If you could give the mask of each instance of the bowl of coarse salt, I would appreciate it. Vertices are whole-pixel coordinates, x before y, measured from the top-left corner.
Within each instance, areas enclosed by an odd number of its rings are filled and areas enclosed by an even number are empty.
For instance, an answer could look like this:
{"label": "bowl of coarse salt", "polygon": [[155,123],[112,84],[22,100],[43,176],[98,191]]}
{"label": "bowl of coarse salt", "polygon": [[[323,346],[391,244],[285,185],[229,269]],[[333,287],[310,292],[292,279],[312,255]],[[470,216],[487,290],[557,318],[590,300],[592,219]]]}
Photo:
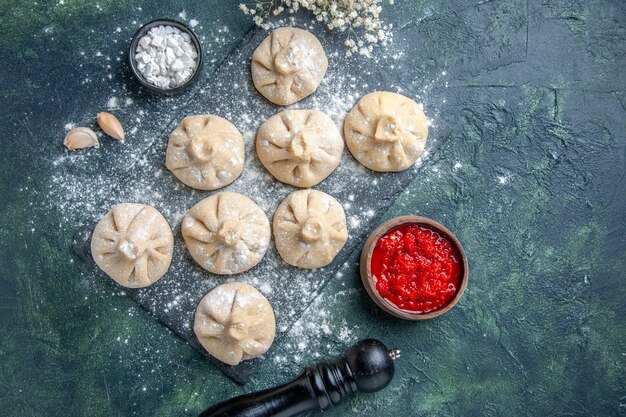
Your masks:
{"label": "bowl of coarse salt", "polygon": [[142,85],[151,91],[168,94],[173,94],[179,92],[194,83],[198,78],[202,64],[202,50],[199,40],[193,31],[184,23],[170,19],[155,19],[143,25],[134,35],[130,45],[129,59],[132,72],[140,83]]}

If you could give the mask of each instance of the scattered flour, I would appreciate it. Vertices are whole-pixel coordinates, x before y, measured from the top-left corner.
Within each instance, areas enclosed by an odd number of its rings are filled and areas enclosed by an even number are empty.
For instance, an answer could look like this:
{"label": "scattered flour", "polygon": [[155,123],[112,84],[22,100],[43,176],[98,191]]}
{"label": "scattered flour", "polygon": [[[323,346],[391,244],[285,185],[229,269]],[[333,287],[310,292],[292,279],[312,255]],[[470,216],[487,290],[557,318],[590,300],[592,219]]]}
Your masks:
{"label": "scattered flour", "polygon": [[106,107],[110,110],[114,110],[120,107],[119,106],[119,105],[117,97],[110,97],[106,104]]}
{"label": "scattered flour", "polygon": [[[186,210],[212,193],[190,189],[179,182],[163,166],[168,135],[185,115],[215,113],[229,120],[243,133],[246,146],[246,159],[243,175],[223,190],[239,192],[251,198],[263,209],[270,219],[276,207],[293,188],[276,182],[255,157],[254,140],[258,126],[278,110],[263,99],[254,89],[245,70],[256,44],[244,48],[242,53],[227,59],[212,81],[194,86],[188,95],[156,100],[133,100],[120,76],[100,80],[111,89],[106,107],[114,112],[130,134],[126,144],[103,140],[102,148],[70,153],[60,150],[52,159],[47,200],[50,208],[61,214],[60,229],[70,234],[82,226],[91,227],[114,203],[133,202],[153,205],[165,216],[175,233],[175,251],[170,271],[156,285],[128,294],[187,340],[193,339],[191,325],[196,304],[209,290],[224,282],[243,281],[251,283],[269,299],[276,313],[278,338],[283,337],[286,354],[273,357],[275,364],[288,364],[294,356],[308,363],[321,352],[328,352],[327,346],[351,344],[362,334],[358,330],[342,323],[329,306],[350,301],[354,294],[345,294],[340,298],[317,295],[337,270],[337,262],[328,267],[310,271],[288,267],[278,255],[272,242],[264,260],[249,272],[229,277],[217,277],[206,272],[191,260],[184,247],[179,227]],[[440,71],[416,93],[409,92],[402,83],[378,75],[385,73],[386,62],[402,59],[405,51],[393,44],[374,53],[372,58],[345,59],[343,45],[332,48],[330,40],[321,35],[329,61],[329,70],[316,93],[288,108],[314,108],[325,111],[341,129],[345,115],[363,94],[383,88],[404,94],[424,103],[432,121],[431,132],[438,129],[436,106],[430,107],[429,92],[438,85]],[[346,148],[338,169],[316,188],[333,196],[342,203],[348,219],[350,238],[337,259],[342,260],[368,232],[406,182],[412,178],[438,142],[436,133],[429,140],[426,151],[413,169],[400,174],[378,174],[365,169],[357,163]],[[109,296],[112,286],[95,266],[76,281],[88,295]],[[59,127],[59,136],[76,125],[83,125],[94,118],[91,108]],[[277,24],[295,26],[311,30],[315,24],[295,15],[282,18]],[[109,51],[102,51],[102,64],[106,71],[115,71],[109,64],[118,53],[116,45]],[[339,272],[334,279],[354,279]],[[307,308],[306,322],[299,319]],[[115,296],[124,296],[125,292],[116,290]],[[230,33],[225,27],[219,33]]]}

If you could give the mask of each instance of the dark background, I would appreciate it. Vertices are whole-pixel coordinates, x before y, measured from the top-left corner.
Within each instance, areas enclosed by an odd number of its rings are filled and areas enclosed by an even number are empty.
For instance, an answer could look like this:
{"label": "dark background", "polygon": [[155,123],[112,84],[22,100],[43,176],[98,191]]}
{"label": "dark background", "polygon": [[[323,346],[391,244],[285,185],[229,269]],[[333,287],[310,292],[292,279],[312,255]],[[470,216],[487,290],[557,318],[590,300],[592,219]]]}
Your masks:
{"label": "dark background", "polygon": [[[297,345],[300,336],[297,326],[273,354],[285,361],[267,360],[246,387],[236,385],[104,279],[85,285],[78,278],[90,267],[78,261],[68,248],[75,226],[64,220],[81,216],[56,205],[50,193],[50,178],[68,121],[80,121],[101,110],[114,89],[130,88],[122,70],[128,39],[141,22],[160,16],[176,17],[183,9],[201,24],[194,29],[203,39],[207,64],[199,84],[210,82],[211,72],[252,27],[250,21],[238,11],[237,1],[68,1],[0,2],[0,82],[2,142],[0,153],[0,411],[9,416],[65,415],[69,416],[194,415],[209,404],[240,393],[266,387],[295,375],[304,364],[315,361],[310,352],[333,357],[358,338],[375,337],[404,350],[393,384],[378,394],[358,396],[325,415],[402,416],[493,416],[497,415],[626,416],[626,225],[626,3],[619,1],[398,1],[383,14],[386,21],[394,23],[394,45],[409,45],[390,71],[405,78],[406,87],[446,97],[440,112],[453,133],[443,147],[437,150],[386,215],[419,214],[438,219],[457,234],[470,258],[470,284],[460,303],[445,316],[422,323],[409,323],[389,318],[372,304],[360,285],[357,269],[358,250],[301,318],[302,323],[327,322],[332,331],[303,351]],[[157,102],[134,97],[141,109],[159,111]],[[89,168],[114,174],[125,167],[120,165]],[[429,86],[424,84],[443,71],[446,79]],[[98,50],[111,60],[94,59]]]}

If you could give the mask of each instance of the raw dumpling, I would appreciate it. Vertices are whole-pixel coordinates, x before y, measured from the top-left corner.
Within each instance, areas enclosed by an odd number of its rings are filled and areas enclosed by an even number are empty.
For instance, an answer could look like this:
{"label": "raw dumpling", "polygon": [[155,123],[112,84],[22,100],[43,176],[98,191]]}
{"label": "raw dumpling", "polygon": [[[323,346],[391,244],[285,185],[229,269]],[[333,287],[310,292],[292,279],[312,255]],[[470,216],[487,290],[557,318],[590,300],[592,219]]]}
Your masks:
{"label": "raw dumpling", "polygon": [[275,337],[275,318],[273,310],[267,299],[257,290],[248,284],[240,282],[234,282],[218,286],[203,297],[196,310],[194,322],[194,331],[202,346],[212,355],[224,363],[235,366],[242,361],[258,357],[269,349]]}
{"label": "raw dumpling", "polygon": [[328,176],[338,166],[344,146],[340,131],[331,118],[319,110],[287,110],[271,117],[259,127],[256,139],[256,149],[260,160],[269,172],[280,181],[298,187],[308,187],[318,184]]}
{"label": "raw dumpling", "polygon": [[286,27],[275,30],[261,42],[253,54],[251,68],[253,82],[258,91],[266,98],[273,103],[284,106],[297,102],[313,93],[317,89],[325,74],[328,66],[328,62],[322,46],[317,38],[309,32],[301,29]]}
{"label": "raw dumpling", "polygon": [[204,199],[192,207],[183,218],[181,229],[187,247],[191,255],[204,269],[217,274],[234,274],[246,271],[260,262],[268,248],[271,232],[268,218],[261,208],[246,196],[231,192],[222,192]]}
{"label": "raw dumpling", "polygon": [[329,264],[344,245],[348,237],[345,214],[343,209],[339,202],[331,196],[316,190],[309,189],[296,191],[287,196],[277,209],[273,219],[273,231],[277,249],[282,258],[289,264],[302,268],[312,269],[322,267]]}
{"label": "raw dumpling", "polygon": [[169,225],[163,216],[153,207],[148,205],[128,203],[122,203],[114,206],[107,214],[102,217],[96,226],[92,236],[91,245],[92,255],[97,265],[108,275],[123,287],[136,288],[145,287],[160,279],[167,271],[171,262],[173,251],[173,236]]}
{"label": "raw dumpling", "polygon": [[166,155],[166,167],[183,183],[194,188],[204,190],[214,190],[225,186],[233,182],[242,173],[244,161],[244,144],[242,135],[235,126],[225,119],[214,115],[198,115],[185,117],[174,131],[170,134]]}
{"label": "raw dumpling", "polygon": [[344,136],[349,150],[358,161],[369,169],[380,172],[404,171],[413,165],[422,153],[428,134],[428,123],[421,105],[406,97],[396,93],[386,92],[374,92],[363,96],[347,116],[344,123]]}

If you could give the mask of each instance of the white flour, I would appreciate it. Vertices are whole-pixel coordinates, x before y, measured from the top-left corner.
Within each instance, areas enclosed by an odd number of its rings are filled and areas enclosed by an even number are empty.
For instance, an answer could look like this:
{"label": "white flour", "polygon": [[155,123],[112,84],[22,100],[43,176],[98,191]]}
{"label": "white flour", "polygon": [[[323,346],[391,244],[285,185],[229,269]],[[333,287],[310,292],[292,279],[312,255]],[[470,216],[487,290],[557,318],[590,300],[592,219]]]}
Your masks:
{"label": "white flour", "polygon": [[[184,214],[192,205],[213,193],[194,190],[180,183],[165,167],[165,146],[169,134],[184,116],[212,112],[229,120],[242,132],[246,146],[245,166],[241,177],[224,189],[244,194],[256,202],[271,220],[276,206],[295,188],[277,183],[261,165],[253,148],[257,127],[273,114],[285,109],[269,105],[255,90],[249,77],[250,54],[225,61],[222,74],[233,74],[227,81],[213,82],[193,89],[191,95],[155,100],[134,100],[117,76],[110,81],[111,92],[101,105],[106,105],[110,96],[115,98],[116,114],[129,134],[125,143],[102,140],[102,148],[70,153],[60,150],[52,162],[47,200],[62,220],[59,229],[70,232],[101,217],[116,202],[135,202],[153,205],[166,217],[175,234],[175,253],[171,269],[160,282],[140,293],[141,304],[155,312],[161,321],[173,323],[183,317],[186,321],[185,327],[191,332],[188,319],[199,299],[210,289],[221,283],[239,280],[250,283],[269,299],[276,312],[278,333],[292,331],[285,337],[287,350],[309,363],[324,340],[332,339],[341,344],[349,344],[355,340],[355,330],[348,327],[326,307],[326,302],[349,302],[350,293],[340,300],[319,299],[309,307],[308,322],[296,321],[313,300],[329,277],[326,269],[312,271],[287,268],[277,254],[272,241],[264,260],[249,272],[225,278],[206,273],[193,262],[184,249],[179,227]],[[392,45],[357,63],[359,72],[346,64],[354,64],[345,58],[343,46],[329,48],[330,39],[321,39],[329,59],[329,69],[317,92],[310,97],[287,108],[314,108],[326,112],[341,128],[346,114],[362,95],[379,88],[369,80],[402,57],[405,53]],[[343,251],[348,252],[353,248],[358,237],[370,230],[369,223],[380,214],[391,201],[375,207],[368,202],[395,183],[395,176],[370,172],[358,164],[346,149],[337,170],[316,188],[333,196],[342,204],[346,213],[350,238]],[[77,281],[85,290],[86,296],[110,294],[111,290],[106,277],[94,268]],[[383,86],[391,91],[403,93],[419,102],[427,98],[427,93],[440,81],[438,73],[433,80],[425,80],[420,95],[410,94],[397,82],[384,79]],[[61,122],[68,128],[92,119],[92,109]],[[279,25],[292,25],[311,30],[313,24],[291,19],[280,20]],[[102,63],[105,73],[109,57],[117,52],[103,51]],[[432,148],[428,149],[410,172],[415,172]],[[429,104],[426,100],[425,109],[430,118]],[[60,141],[66,133],[59,131]],[[282,363],[279,356],[274,362]]]}

